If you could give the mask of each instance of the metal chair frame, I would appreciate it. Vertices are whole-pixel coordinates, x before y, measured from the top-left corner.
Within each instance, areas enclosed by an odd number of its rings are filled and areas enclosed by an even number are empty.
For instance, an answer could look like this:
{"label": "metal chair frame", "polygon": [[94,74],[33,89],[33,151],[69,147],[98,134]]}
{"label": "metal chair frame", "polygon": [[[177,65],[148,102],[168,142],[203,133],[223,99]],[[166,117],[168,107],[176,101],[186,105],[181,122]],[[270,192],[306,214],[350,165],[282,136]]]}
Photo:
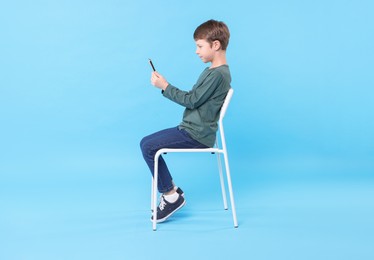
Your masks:
{"label": "metal chair frame", "polygon": [[153,210],[153,230],[156,231],[157,219],[157,210],[152,209],[157,209],[157,198],[158,190],[157,192],[158,178],[158,163],[160,155],[168,153],[213,153],[217,155],[218,166],[221,186],[224,208],[226,210],[228,209],[226,193],[225,184],[223,174],[221,158],[221,153],[224,158],[225,169],[227,181],[227,185],[229,190],[229,194],[232,211],[234,226],[236,228],[238,227],[238,223],[236,213],[233,191],[228,157],[225,137],[223,125],[223,119],[225,115],[233,94],[233,89],[231,88],[228,92],[225,99],[220,112],[220,117],[218,123],[219,129],[219,133],[221,146],[219,146],[218,137],[216,141],[215,147],[211,148],[188,149],[170,148],[163,148],[157,151],[154,158],[154,174],[152,183],[151,202],[151,209]]}

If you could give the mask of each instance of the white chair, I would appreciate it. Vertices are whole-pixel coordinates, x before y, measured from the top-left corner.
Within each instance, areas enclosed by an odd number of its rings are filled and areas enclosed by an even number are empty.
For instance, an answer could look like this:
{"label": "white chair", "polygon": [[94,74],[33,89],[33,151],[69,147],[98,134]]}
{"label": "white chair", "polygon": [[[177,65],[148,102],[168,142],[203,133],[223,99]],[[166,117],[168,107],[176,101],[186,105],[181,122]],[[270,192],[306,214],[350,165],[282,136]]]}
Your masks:
{"label": "white chair", "polygon": [[[185,149],[171,148],[164,148],[157,151],[154,158],[154,175],[152,183],[151,205],[151,209],[157,209],[157,200],[158,170],[158,162],[160,154],[173,153],[197,153],[215,153],[217,156],[219,173],[220,177],[221,187],[223,199],[224,209],[226,210],[228,209],[227,202],[225,186],[223,175],[221,159],[220,154],[223,154],[226,172],[227,182],[229,190],[230,200],[232,211],[234,226],[236,228],[238,227],[232,185],[230,173],[229,164],[226,145],[223,124],[223,119],[233,94],[233,89],[231,88],[228,92],[220,112],[220,117],[218,122],[219,128],[219,134],[221,141],[221,149],[218,141],[218,135],[217,138],[216,143],[214,148]],[[157,210],[153,210],[153,230],[156,231],[156,218]]]}

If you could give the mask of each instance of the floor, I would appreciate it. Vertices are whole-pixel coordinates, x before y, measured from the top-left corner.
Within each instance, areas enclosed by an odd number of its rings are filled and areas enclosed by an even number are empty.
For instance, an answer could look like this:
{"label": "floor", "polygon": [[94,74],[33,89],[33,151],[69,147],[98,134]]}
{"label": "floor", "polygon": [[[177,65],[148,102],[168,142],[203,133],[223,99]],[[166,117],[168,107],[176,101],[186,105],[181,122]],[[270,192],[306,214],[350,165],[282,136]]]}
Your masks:
{"label": "floor", "polygon": [[[187,169],[181,169],[184,161],[181,156],[167,155],[170,167],[179,170],[175,177],[186,193],[186,205],[167,222],[158,225],[157,231],[153,231],[150,219],[150,178],[141,161],[121,162],[120,158],[106,159],[106,164],[99,160],[84,159],[61,162],[50,160],[42,167],[38,162],[13,167],[15,175],[3,175],[0,193],[1,212],[0,217],[0,259],[12,260],[31,259],[141,259],[161,259],[171,255],[181,259],[373,259],[374,252],[372,245],[374,237],[374,180],[368,177],[356,178],[336,178],[330,174],[326,177],[300,169],[300,176],[292,173],[296,168],[269,162],[268,166],[253,160],[249,169],[244,169],[244,161],[232,160],[232,170],[239,228],[234,228],[230,210],[223,209],[215,160],[209,160],[209,154],[187,158],[194,163]],[[288,169],[289,173],[281,172]]]}

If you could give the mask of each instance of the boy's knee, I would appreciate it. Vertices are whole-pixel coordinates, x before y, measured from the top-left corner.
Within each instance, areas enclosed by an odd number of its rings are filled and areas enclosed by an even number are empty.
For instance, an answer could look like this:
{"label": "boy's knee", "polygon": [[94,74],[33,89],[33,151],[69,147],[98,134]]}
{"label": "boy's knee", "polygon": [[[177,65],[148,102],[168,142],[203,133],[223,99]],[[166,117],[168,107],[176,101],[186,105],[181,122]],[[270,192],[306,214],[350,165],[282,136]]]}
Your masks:
{"label": "boy's knee", "polygon": [[142,151],[144,151],[146,146],[146,141],[147,143],[146,138],[145,136],[143,139],[142,137],[142,140],[140,142],[140,147]]}
{"label": "boy's knee", "polygon": [[145,137],[140,141],[140,147],[143,154],[149,153],[149,152],[152,148],[152,143],[147,139],[149,138]]}

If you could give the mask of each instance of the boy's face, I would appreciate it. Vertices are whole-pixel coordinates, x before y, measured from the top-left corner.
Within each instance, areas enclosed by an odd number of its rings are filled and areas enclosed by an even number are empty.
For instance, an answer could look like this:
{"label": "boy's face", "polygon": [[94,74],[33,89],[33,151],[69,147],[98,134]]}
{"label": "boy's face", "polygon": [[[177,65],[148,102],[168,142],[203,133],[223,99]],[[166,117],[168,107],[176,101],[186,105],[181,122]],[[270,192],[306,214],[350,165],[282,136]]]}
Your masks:
{"label": "boy's face", "polygon": [[196,53],[201,59],[204,63],[210,62],[213,60],[215,52],[214,46],[210,46],[212,45],[207,41],[204,39],[200,39],[195,41],[196,43]]}

